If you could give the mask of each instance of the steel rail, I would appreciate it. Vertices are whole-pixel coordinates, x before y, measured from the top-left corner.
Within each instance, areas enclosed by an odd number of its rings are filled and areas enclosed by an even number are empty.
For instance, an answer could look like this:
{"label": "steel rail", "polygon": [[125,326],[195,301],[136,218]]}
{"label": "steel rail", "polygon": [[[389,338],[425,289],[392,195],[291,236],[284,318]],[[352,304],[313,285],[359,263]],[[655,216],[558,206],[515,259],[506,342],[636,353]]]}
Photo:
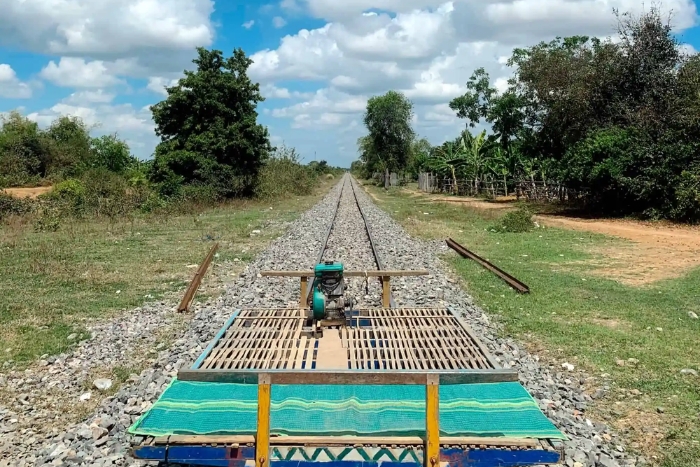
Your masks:
{"label": "steel rail", "polygon": [[[368,239],[370,243],[375,262],[378,270],[384,270],[383,263],[379,254],[376,249],[370,227],[364,212],[358,200],[352,176],[348,175],[351,188],[355,202],[362,217]],[[317,259],[316,264],[321,263],[324,254],[327,248],[328,240],[333,229],[341,201],[345,188],[345,182],[343,182],[331,223],[330,224],[321,249]],[[390,294],[390,307],[395,309],[395,302],[392,294]],[[312,292],[312,287],[308,288],[306,301],[308,302]],[[380,282],[383,286],[383,281],[380,277]]]}
{"label": "steel rail", "polygon": [[[350,176],[350,182],[356,204],[364,222],[366,232],[368,237],[378,270],[384,270],[383,264],[375,246],[375,245],[369,224],[362,208],[360,205],[355,188],[352,176]],[[390,291],[389,298],[390,296],[390,307],[395,309],[395,302],[393,296]],[[381,282],[383,286],[383,279],[380,278],[380,282]]]}
{"label": "steel rail", "polygon": [[493,264],[467,249],[450,238],[446,239],[447,245],[463,257],[468,258],[473,260],[485,268],[489,270],[502,279],[513,288],[519,292],[525,294],[530,292],[529,287],[525,284]]}
{"label": "steel rail", "polygon": [[[331,233],[333,229],[339,208],[343,193],[345,189],[345,182],[343,181],[335,208],[334,212],[333,217],[329,225],[322,244],[319,254],[317,258],[316,263],[317,264],[321,263],[324,254],[327,248],[328,241]],[[306,303],[308,303],[313,289],[312,287],[308,287],[306,299]]]}

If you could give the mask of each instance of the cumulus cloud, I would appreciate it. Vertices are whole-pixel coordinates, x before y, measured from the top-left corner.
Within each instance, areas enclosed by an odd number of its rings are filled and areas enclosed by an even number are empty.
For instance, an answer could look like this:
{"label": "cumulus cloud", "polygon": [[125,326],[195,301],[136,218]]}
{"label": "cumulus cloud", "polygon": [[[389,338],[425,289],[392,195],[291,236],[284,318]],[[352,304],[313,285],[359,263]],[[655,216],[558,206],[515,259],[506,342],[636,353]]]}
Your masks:
{"label": "cumulus cloud", "polygon": [[174,86],[179,82],[179,78],[152,77],[150,77],[147,85],[147,89],[153,92],[162,96],[167,96],[166,87],[170,87]]}
{"label": "cumulus cloud", "polygon": [[292,99],[307,98],[311,97],[314,93],[308,93],[296,91],[290,91],[289,89],[282,87],[278,87],[272,84],[266,84],[260,87],[260,91],[263,97],[267,98],[276,99]]}
{"label": "cumulus cloud", "polygon": [[0,46],[5,45],[42,54],[70,57],[82,57],[112,62],[121,59],[129,59],[136,77],[144,78],[158,73],[180,71],[190,63],[196,46],[210,46],[213,42],[215,31],[210,17],[214,8],[214,0],[104,0],[96,1],[74,0],[3,0],[0,18]]}
{"label": "cumulus cloud", "polygon": [[246,29],[250,29],[255,23],[255,21],[254,20],[250,20],[245,22],[241,25]]}
{"label": "cumulus cloud", "polygon": [[275,16],[272,21],[274,27],[276,28],[280,28],[284,27],[287,23],[287,22],[283,17],[279,16]]}
{"label": "cumulus cloud", "polygon": [[22,82],[17,76],[13,68],[8,64],[0,64],[0,97],[14,99],[26,99],[32,97],[32,90],[29,84]]}
{"label": "cumulus cloud", "polygon": [[98,60],[87,62],[84,58],[66,57],[62,57],[57,65],[54,61],[50,61],[41,71],[39,76],[59,86],[81,88],[98,88],[115,85],[123,82],[109,71],[107,67],[103,61]]}
{"label": "cumulus cloud", "polygon": [[63,0],[59,2],[48,0],[3,0],[3,13],[0,17],[0,28],[3,32],[2,41],[30,47],[36,51],[58,55],[75,54],[124,54],[150,48],[187,49],[212,42],[214,33],[210,18],[214,5],[212,0],[103,0],[99,1]]}

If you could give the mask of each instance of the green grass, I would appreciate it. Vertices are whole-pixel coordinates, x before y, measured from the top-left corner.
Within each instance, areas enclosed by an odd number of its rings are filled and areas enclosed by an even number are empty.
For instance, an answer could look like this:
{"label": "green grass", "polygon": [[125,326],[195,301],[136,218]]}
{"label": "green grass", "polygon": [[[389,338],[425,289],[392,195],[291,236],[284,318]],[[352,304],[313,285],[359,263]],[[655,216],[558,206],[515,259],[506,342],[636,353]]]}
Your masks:
{"label": "green grass", "polygon": [[[239,259],[238,270],[270,241],[283,231],[282,222],[290,221],[314,204],[334,181],[324,181],[314,195],[291,197],[278,201],[259,201],[237,202],[185,215],[151,215],[111,222],[103,220],[70,221],[63,219],[58,232],[35,232],[31,218],[14,218],[0,227],[0,363],[11,360],[19,364],[31,361],[44,354],[56,354],[64,351],[84,337],[85,325],[91,319],[108,317],[112,314],[147,302],[165,299],[176,304],[197,268],[191,267],[200,263],[215,241],[221,242],[218,255],[204,280],[197,300],[213,296],[215,289],[205,287],[217,270],[217,263]],[[252,230],[262,230],[260,235],[250,236]],[[67,339],[72,334],[77,334],[76,339]]]}
{"label": "green grass", "polygon": [[[551,228],[539,228],[523,233],[498,233],[488,230],[504,213],[445,203],[429,203],[423,198],[410,197],[406,190],[383,190],[367,187],[380,205],[414,235],[425,238],[452,238],[526,283],[532,291],[528,296],[516,293],[501,280],[475,263],[450,254],[444,257],[464,281],[464,286],[480,306],[504,325],[504,333],[517,338],[534,352],[561,368],[561,363],[567,361],[596,379],[589,382],[592,389],[608,384],[612,390],[603,398],[594,402],[589,416],[609,422],[627,437],[633,450],[644,453],[652,461],[666,467],[700,466],[700,378],[679,373],[681,369],[690,368],[700,371],[700,321],[690,319],[688,310],[700,314],[700,269],[693,270],[681,278],[657,282],[644,287],[627,286],[594,272],[605,258],[591,252],[628,245],[626,241],[597,234]],[[638,363],[619,366],[616,361],[638,359]],[[634,390],[642,391],[640,395],[629,394]]]}

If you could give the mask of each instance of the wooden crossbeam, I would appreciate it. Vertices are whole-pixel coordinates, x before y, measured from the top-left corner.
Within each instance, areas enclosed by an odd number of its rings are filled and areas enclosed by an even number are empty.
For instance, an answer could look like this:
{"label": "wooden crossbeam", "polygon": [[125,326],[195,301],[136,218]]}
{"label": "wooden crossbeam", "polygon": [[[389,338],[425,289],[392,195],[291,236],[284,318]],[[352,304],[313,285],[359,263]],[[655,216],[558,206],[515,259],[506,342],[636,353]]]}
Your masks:
{"label": "wooden crossbeam", "polygon": [[[395,276],[416,276],[429,275],[429,271],[425,270],[369,270],[365,271],[361,270],[345,270],[342,274],[346,277],[376,277]],[[310,270],[306,271],[275,271],[270,270],[266,271],[260,271],[260,275],[264,277],[314,277],[314,272]]]}
{"label": "wooden crossbeam", "polygon": [[[399,436],[395,437],[389,436],[270,436],[270,446],[345,446],[381,444],[388,445],[424,445],[426,440],[417,436]],[[154,438],[154,444],[201,445],[213,444],[230,445],[238,444],[240,445],[251,444],[255,443],[255,436],[249,435],[172,435]],[[502,437],[457,437],[441,436],[439,440],[440,445],[476,445],[514,447],[539,447],[541,443],[537,439]]]}
{"label": "wooden crossbeam", "polygon": [[177,380],[245,384],[256,384],[262,374],[268,375],[272,384],[279,384],[302,385],[308,384],[329,385],[424,385],[428,374],[433,375],[439,378],[440,384],[468,384],[518,381],[517,371],[510,369],[480,370],[446,370],[430,371],[408,370],[386,370],[382,371],[362,370],[278,370],[251,370],[245,369],[223,370],[191,370],[181,369],[178,373]]}

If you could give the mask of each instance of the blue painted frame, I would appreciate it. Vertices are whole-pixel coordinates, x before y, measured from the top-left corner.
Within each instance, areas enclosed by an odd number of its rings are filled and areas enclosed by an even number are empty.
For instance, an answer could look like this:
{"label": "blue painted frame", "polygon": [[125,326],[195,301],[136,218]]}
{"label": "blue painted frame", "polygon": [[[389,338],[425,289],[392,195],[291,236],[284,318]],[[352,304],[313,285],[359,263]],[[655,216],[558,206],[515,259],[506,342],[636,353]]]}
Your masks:
{"label": "blue painted frame", "polygon": [[191,369],[199,369],[202,363],[205,359],[211,352],[215,346],[232,324],[235,319],[240,313],[241,309],[236,309],[228,319],[222,328],[220,329],[212,340],[202,353],[197,359],[192,366]]}
{"label": "blue painted frame", "polygon": [[[167,465],[171,464],[181,464],[197,466],[245,467],[247,461],[254,462],[255,456],[255,447],[234,448],[222,446],[174,445],[172,446],[140,446],[133,449],[133,456],[138,459],[163,462]],[[561,456],[559,452],[539,449],[519,450],[486,449],[466,450],[455,448],[446,448],[440,450],[440,462],[447,462],[449,467],[517,467],[559,463]],[[321,463],[328,467],[380,467],[411,467],[424,467],[415,462],[367,461],[334,461],[326,462],[281,460],[271,462],[271,467],[320,467]]]}

